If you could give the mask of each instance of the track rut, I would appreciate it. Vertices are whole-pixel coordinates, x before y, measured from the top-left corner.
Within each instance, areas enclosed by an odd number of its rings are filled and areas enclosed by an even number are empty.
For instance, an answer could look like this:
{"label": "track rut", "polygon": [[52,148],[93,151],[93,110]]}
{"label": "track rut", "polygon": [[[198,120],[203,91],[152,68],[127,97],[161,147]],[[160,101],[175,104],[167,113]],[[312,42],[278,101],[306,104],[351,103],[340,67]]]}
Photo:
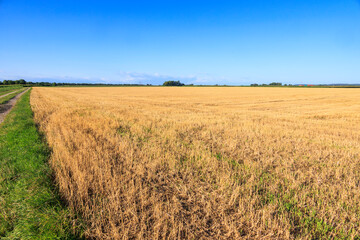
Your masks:
{"label": "track rut", "polygon": [[[19,98],[26,92],[30,89],[29,88],[25,90],[17,95],[6,103],[4,104],[0,104],[0,125],[3,122],[6,116],[11,110],[14,106]],[[1,96],[0,97],[3,97],[13,93],[15,92],[12,92]]]}

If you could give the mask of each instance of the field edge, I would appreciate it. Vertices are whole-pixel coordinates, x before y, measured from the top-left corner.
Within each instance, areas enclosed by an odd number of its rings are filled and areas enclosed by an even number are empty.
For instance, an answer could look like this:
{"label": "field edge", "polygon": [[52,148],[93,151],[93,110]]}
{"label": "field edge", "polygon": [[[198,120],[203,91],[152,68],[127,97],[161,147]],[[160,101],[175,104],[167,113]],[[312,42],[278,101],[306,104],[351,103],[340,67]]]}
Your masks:
{"label": "field edge", "polygon": [[33,118],[33,114],[30,104],[30,90],[22,96],[0,126],[0,160],[1,164],[0,173],[0,238],[5,239],[83,239],[83,228],[81,222],[74,212],[69,209],[62,203],[52,179],[52,172],[47,162],[50,155],[50,151],[42,136],[38,131]]}

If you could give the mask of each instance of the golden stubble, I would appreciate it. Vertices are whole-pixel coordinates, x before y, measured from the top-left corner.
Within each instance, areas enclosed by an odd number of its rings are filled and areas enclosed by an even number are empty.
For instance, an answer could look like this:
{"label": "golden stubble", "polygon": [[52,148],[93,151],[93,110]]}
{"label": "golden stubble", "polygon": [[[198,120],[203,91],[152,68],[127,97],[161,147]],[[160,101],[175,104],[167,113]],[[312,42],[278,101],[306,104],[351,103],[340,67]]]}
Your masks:
{"label": "golden stubble", "polygon": [[30,97],[35,120],[45,134],[52,151],[50,162],[62,196],[70,207],[81,213],[87,225],[86,236],[90,238],[109,239],[270,239],[303,239],[328,237],[333,238],[343,237],[354,238],[360,234],[360,163],[359,159],[360,127],[360,89],[260,88],[219,88],[125,87],[75,88],[34,88]]}

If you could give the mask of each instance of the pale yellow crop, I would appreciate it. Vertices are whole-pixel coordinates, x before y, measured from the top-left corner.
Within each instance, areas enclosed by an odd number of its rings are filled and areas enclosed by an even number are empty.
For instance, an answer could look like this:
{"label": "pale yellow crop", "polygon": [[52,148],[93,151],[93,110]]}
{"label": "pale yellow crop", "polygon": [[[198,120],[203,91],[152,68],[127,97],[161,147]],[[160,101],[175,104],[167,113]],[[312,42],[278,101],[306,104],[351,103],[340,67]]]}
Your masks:
{"label": "pale yellow crop", "polygon": [[139,87],[70,88],[33,88],[31,96],[31,103],[35,118],[53,151],[50,162],[62,195],[72,208],[81,213],[88,225],[86,236],[103,239],[297,239],[355,237],[360,235],[360,89],[261,88]]}

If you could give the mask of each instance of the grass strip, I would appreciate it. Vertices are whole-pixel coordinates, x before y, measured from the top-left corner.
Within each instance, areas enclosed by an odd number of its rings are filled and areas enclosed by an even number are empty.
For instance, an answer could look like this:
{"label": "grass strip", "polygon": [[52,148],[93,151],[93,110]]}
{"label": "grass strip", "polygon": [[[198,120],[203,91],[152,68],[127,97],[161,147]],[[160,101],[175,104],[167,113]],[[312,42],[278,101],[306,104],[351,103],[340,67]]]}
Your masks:
{"label": "grass strip", "polygon": [[10,94],[6,96],[2,97],[1,95],[0,97],[0,104],[4,104],[11,100],[13,98],[17,95],[23,91],[24,91],[24,89],[20,89],[22,90],[17,91],[12,94]]}
{"label": "grass strip", "polygon": [[4,87],[6,86],[1,87],[0,85],[0,97],[3,95],[18,89],[24,88],[22,86],[18,86],[12,87],[13,86],[9,87],[8,86]]}
{"label": "grass strip", "polygon": [[33,113],[30,107],[30,90],[21,97],[21,98],[2,124],[0,126],[0,239],[78,239],[82,230],[81,225],[73,212],[72,212],[63,205],[52,183],[51,171],[47,163],[50,153],[49,149],[39,133],[33,120]]}
{"label": "grass strip", "polygon": [[4,95],[5,95],[12,92],[18,90],[16,89],[10,89],[6,90],[0,91],[0,98]]}

